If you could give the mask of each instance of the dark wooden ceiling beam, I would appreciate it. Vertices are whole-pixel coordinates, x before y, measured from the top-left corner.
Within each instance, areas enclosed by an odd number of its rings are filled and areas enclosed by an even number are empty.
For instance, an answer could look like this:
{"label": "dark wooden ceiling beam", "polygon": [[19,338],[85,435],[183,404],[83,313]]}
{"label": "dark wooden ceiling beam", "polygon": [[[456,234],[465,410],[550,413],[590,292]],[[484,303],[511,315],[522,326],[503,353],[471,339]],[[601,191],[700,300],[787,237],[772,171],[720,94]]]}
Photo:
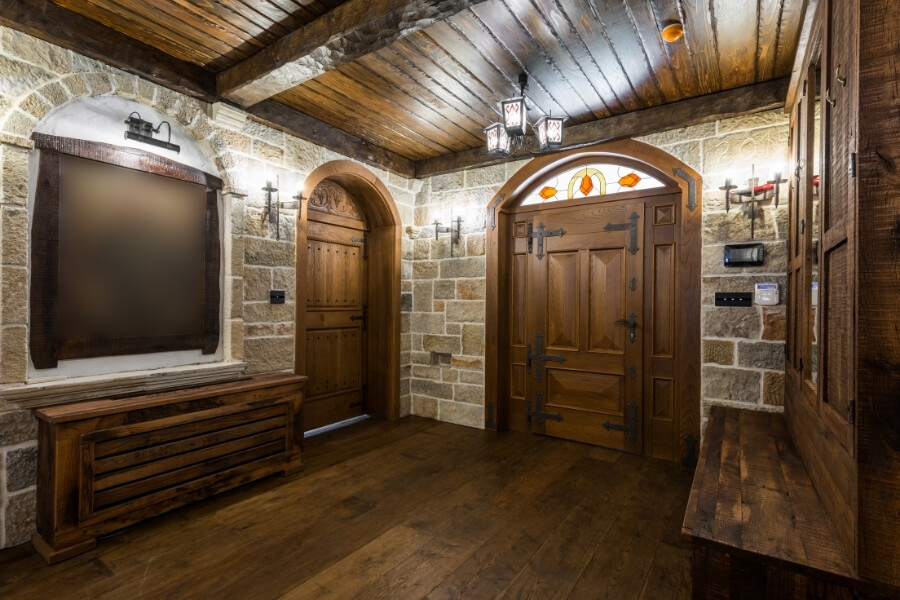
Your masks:
{"label": "dark wooden ceiling beam", "polygon": [[0,0],[0,24],[62,47],[101,61],[171,89],[205,101],[214,101],[216,96],[215,75],[199,66],[173,57],[160,50],[129,37],[113,29],[59,6],[48,0]]}
{"label": "dark wooden ceiling beam", "polygon": [[[215,74],[191,63],[174,58],[153,47],[137,41],[113,29],[61,7],[47,0],[0,0],[0,24],[56,45],[88,56],[194,98],[209,102],[219,101],[215,88]],[[414,176],[414,163],[408,159],[381,147],[365,141],[274,101],[267,101],[256,106],[250,112],[251,117],[306,140],[367,164],[408,177]]]}
{"label": "dark wooden ceiling beam", "polygon": [[366,164],[380,168],[408,178],[415,177],[415,164],[410,160],[382,147],[363,140],[278,102],[271,100],[265,100],[250,108],[248,112],[251,118],[300,138],[329,149]]}
{"label": "dark wooden ceiling beam", "polygon": [[220,73],[217,77],[219,95],[246,107],[250,106],[386,46],[397,40],[457,13],[484,0],[349,0],[311,23],[290,33],[251,57]]}
{"label": "dark wooden ceiling beam", "polygon": [[[597,120],[565,128],[565,150],[579,145],[605,142],[623,138],[647,135],[765,110],[783,108],[790,78],[784,78],[750,85]],[[497,157],[488,155],[482,147],[415,162],[415,177],[422,178],[472,168],[487,166],[525,158],[529,156]]]}

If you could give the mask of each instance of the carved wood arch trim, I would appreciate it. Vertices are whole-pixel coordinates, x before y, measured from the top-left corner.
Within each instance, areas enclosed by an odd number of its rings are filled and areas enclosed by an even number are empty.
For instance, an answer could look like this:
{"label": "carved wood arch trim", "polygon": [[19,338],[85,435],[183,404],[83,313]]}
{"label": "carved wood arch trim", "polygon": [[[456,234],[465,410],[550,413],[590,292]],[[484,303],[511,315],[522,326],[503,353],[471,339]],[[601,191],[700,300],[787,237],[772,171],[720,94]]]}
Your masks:
{"label": "carved wood arch trim", "polygon": [[[343,160],[329,162],[315,169],[305,180],[297,227],[296,252],[296,298],[304,298],[307,284],[307,241],[310,237],[310,211],[363,221],[368,224],[369,325],[368,360],[369,370],[365,377],[369,388],[369,413],[381,418],[394,419],[400,418],[400,295],[401,219],[391,194],[375,174],[359,164]],[[306,347],[307,315],[305,305],[297,304],[295,322],[295,374],[306,374]],[[354,209],[357,216],[347,214]]]}
{"label": "carved wood arch trim", "polygon": [[308,205],[310,210],[332,214],[365,222],[365,218],[354,199],[347,190],[335,181],[326,179],[319,183],[310,195]]}
{"label": "carved wood arch trim", "polygon": [[[680,425],[680,437],[691,435],[698,440],[700,433],[700,346],[700,276],[702,213],[701,182],[699,173],[675,157],[660,149],[631,139],[616,141],[576,150],[537,157],[512,176],[497,192],[486,208],[488,226],[486,231],[485,408],[486,428],[501,430],[507,428],[506,409],[509,382],[501,377],[507,356],[503,345],[508,336],[507,308],[510,296],[508,287],[509,269],[505,240],[511,234],[512,214],[526,193],[545,178],[585,161],[594,160],[633,165],[658,178],[671,190],[680,190],[682,211],[680,223],[682,237],[691,241],[685,245],[679,263],[684,279],[691,282],[683,296],[684,322],[697,329],[684,351],[688,359],[681,394],[689,400],[690,414]],[[597,202],[616,199],[599,196]]]}

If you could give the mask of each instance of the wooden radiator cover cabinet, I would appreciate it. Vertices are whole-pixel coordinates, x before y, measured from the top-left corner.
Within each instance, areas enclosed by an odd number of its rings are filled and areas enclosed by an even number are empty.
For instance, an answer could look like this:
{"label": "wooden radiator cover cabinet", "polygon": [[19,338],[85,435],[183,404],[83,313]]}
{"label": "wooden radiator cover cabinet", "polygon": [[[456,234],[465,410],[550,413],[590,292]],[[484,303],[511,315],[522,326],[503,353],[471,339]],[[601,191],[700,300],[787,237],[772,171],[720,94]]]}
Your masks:
{"label": "wooden radiator cover cabinet", "polygon": [[303,385],[307,377],[287,374],[271,374],[194,388],[119,399],[104,399],[35,410],[39,423],[37,531],[32,543],[47,563],[54,563],[95,547],[96,537],[197,500],[275,473],[290,473],[300,468],[302,435],[301,410]]}

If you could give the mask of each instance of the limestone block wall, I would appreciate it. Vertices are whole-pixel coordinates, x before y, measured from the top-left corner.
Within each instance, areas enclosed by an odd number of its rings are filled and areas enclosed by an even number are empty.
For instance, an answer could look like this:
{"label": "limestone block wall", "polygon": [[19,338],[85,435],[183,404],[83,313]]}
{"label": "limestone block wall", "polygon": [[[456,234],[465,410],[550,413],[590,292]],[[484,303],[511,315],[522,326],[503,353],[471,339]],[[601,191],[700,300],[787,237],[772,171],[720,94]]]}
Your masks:
{"label": "limestone block wall", "polygon": [[[288,369],[293,365],[294,266],[296,214],[283,211],[280,232],[264,218],[264,183],[277,180],[283,201],[298,193],[305,177],[318,166],[345,157],[237,115],[229,119],[211,119],[206,105],[85,57],[0,26],[0,548],[25,543],[34,531],[37,426],[28,409],[4,397],[5,388],[27,385],[28,177],[32,130],[52,109],[89,96],[118,96],[153,107],[190,131],[224,178],[225,263],[223,360],[244,363],[248,372]],[[411,181],[370,167],[392,195],[402,219],[401,414],[415,414],[474,427],[483,427],[484,379],[485,207],[502,184],[527,162],[523,161]],[[740,184],[755,163],[762,179],[771,176],[764,168],[787,155],[787,118],[778,111],[717,122],[643,138],[679,157],[704,175],[703,288],[703,406],[727,402],[764,409],[782,404],[784,308],[719,309],[711,305],[714,291],[748,289],[757,280],[784,282],[785,265],[786,207],[765,207],[757,223],[757,239],[766,242],[767,262],[763,268],[734,270],[721,267],[721,246],[749,238],[749,220],[740,210],[725,214],[720,187],[727,175]],[[448,225],[462,216],[460,244],[450,244],[450,233],[435,234],[433,221]],[[288,297],[285,305],[269,305],[268,289],[286,289]]]}
{"label": "limestone block wall", "polygon": [[[784,286],[786,282],[787,185],[781,186],[783,194],[778,209],[770,202],[761,204],[753,239],[764,244],[766,257],[764,266],[751,268],[725,268],[721,262],[724,244],[750,241],[750,221],[748,208],[735,207],[726,213],[723,192],[717,189],[729,178],[743,187],[753,172],[763,182],[771,178],[777,168],[787,173],[788,117],[780,111],[771,111],[666,132],[637,139],[663,149],[687,163],[703,175],[702,292],[702,415],[715,403],[778,411],[783,403],[785,323]],[[483,254],[485,208],[502,184],[528,161],[522,161],[433,177],[425,181],[416,199],[415,226],[408,231],[414,239],[413,292],[405,302],[411,318],[411,386],[413,414],[479,427],[483,426],[483,347],[484,319],[483,280],[485,273]],[[715,291],[753,291],[754,282],[777,282],[781,289],[781,304],[773,307],[726,308],[713,306]],[[463,241],[450,257],[448,233],[434,237],[433,221],[447,222],[459,214],[464,215]]]}
{"label": "limestone block wall", "polygon": [[[475,427],[483,427],[484,418],[485,260],[485,207],[499,188],[523,163],[511,163],[432,177],[425,181],[416,197],[414,225],[406,230],[413,244],[413,271],[412,292],[403,299],[410,316],[410,376],[411,410],[413,414]],[[450,233],[435,233],[434,221],[455,227],[457,217],[461,217],[459,242],[453,245]]]}
{"label": "limestone block wall", "polygon": [[[786,326],[785,292],[787,263],[788,184],[783,184],[778,208],[771,200],[760,204],[751,241],[750,205],[733,207],[726,212],[724,192],[718,189],[728,177],[738,187],[745,187],[752,174],[763,184],[779,170],[788,179],[789,118],[782,110],[775,110],[640,138],[673,154],[700,172],[704,180],[703,210],[701,306],[702,365],[701,378],[702,414],[705,420],[710,405],[719,404],[778,411],[783,406]],[[715,307],[714,292],[754,291],[754,283],[773,282],[780,285],[780,305],[770,307]],[[723,266],[723,252],[726,243],[763,242],[766,259],[763,266],[735,268]]]}
{"label": "limestone block wall", "polygon": [[[30,136],[37,124],[55,108],[82,98],[112,96],[132,100],[155,109],[190,132],[225,182],[223,193],[224,253],[223,360],[253,373],[289,369],[293,366],[295,296],[294,292],[296,211],[282,211],[279,233],[264,215],[266,181],[278,182],[282,201],[297,195],[306,176],[321,164],[347,158],[243,117],[239,112],[227,118],[210,119],[208,106],[114,68],[15,31],[0,26],[0,536],[0,548],[26,543],[34,532],[36,477],[37,425],[29,410],[7,392],[41,384],[28,378],[27,332],[28,282],[28,166],[33,153]],[[412,223],[416,193],[423,184],[371,168],[391,193],[404,223]],[[412,292],[412,241],[404,244],[404,290]],[[268,304],[269,289],[285,289],[288,301],[282,305]],[[408,358],[401,407],[409,413]],[[403,336],[408,347],[408,330]]]}

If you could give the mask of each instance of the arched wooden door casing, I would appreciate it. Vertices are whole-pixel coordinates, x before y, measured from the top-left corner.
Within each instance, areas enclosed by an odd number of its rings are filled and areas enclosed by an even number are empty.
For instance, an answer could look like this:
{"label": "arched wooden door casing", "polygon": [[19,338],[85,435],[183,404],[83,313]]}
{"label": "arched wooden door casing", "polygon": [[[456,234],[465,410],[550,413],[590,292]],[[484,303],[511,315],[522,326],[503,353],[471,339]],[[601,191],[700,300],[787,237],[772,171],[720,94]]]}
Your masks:
{"label": "arched wooden door casing", "polygon": [[[486,361],[485,418],[488,429],[527,429],[672,460],[694,458],[700,423],[700,321],[701,187],[699,174],[663,151],[639,142],[626,140],[534,159],[507,182],[487,207]],[[521,207],[525,195],[547,178],[588,162],[609,163],[636,168],[661,181],[661,188]],[[527,251],[538,227],[549,233],[560,228],[567,233],[543,238],[542,259]],[[622,258],[614,278],[597,276],[609,272],[611,257]],[[605,316],[597,315],[597,298],[613,312]],[[635,413],[631,430],[626,430],[629,409]],[[619,239],[628,227],[634,229],[633,238]],[[601,299],[615,296],[622,300],[611,304]],[[627,342],[627,328],[638,333]],[[557,290],[569,281],[571,291]]]}
{"label": "arched wooden door casing", "polygon": [[400,287],[401,221],[391,195],[375,175],[360,165],[347,161],[334,161],[318,167],[305,180],[297,225],[296,262],[295,374],[307,374],[310,363],[307,348],[307,336],[310,316],[305,301],[310,283],[307,271],[310,235],[309,200],[317,186],[324,181],[333,182],[353,198],[361,214],[359,221],[367,226],[365,242],[351,243],[366,254],[365,265],[368,284],[366,305],[367,327],[363,361],[367,366],[360,382],[366,387],[365,409],[368,414],[382,419],[397,419],[400,415]]}
{"label": "arched wooden door casing", "polygon": [[355,200],[343,187],[331,180],[324,180],[316,187],[308,200],[306,285],[304,297],[297,296],[298,303],[306,303],[306,373],[308,377],[303,402],[303,429],[307,431],[367,414],[368,394],[366,349],[368,344],[368,289],[369,283],[367,242],[369,227]]}

